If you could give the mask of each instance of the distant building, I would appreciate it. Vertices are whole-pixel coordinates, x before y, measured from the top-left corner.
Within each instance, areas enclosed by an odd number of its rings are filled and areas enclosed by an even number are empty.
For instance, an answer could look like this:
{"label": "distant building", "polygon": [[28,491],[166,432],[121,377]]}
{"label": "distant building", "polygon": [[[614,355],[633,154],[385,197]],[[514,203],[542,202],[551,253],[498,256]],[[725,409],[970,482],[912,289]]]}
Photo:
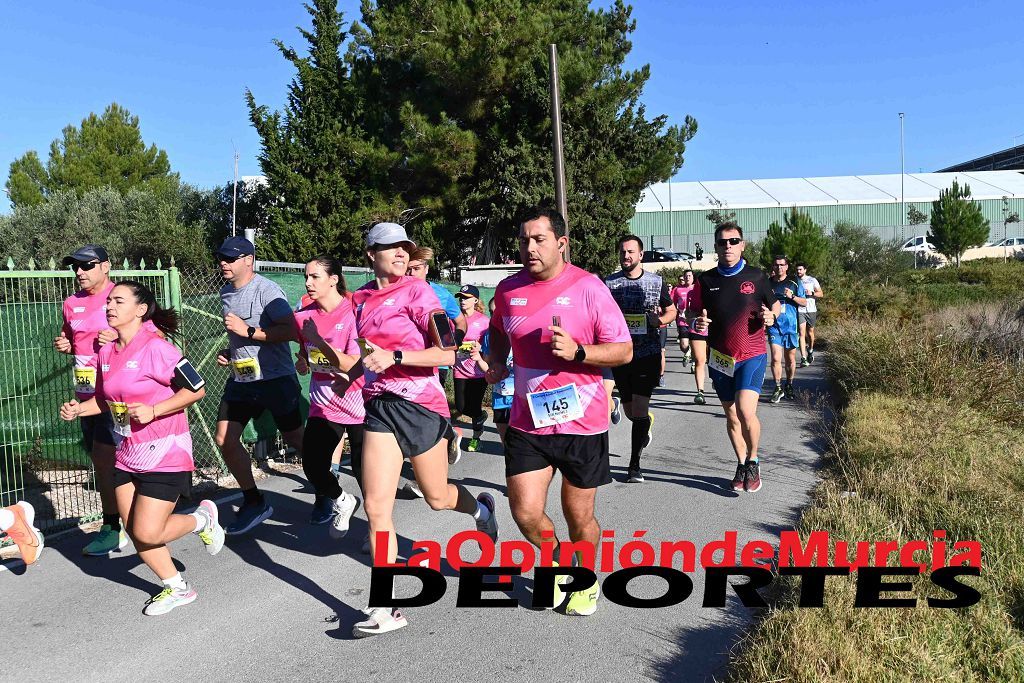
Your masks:
{"label": "distant building", "polygon": [[1001,170],[1011,170],[1024,171],[1024,144],[1021,144],[943,169],[938,172],[994,171]]}
{"label": "distant building", "polygon": [[[928,226],[908,226],[905,215],[901,218],[901,174],[828,177],[661,183],[645,188],[630,224],[630,229],[652,247],[684,250],[699,241],[707,251],[711,245],[713,225],[705,216],[720,203],[722,212],[735,212],[735,219],[753,241],[762,238],[773,220],[780,223],[793,207],[808,214],[818,223],[830,230],[839,220],[872,227],[882,239],[902,239],[923,233]],[[932,203],[954,180],[970,186],[973,199],[979,203],[992,228],[992,236],[1003,235],[1003,197],[1009,210],[1024,215],[1024,174],[1014,171],[980,171],[976,172],[910,173],[903,175],[902,195],[905,199],[905,210],[915,207],[929,216]]]}

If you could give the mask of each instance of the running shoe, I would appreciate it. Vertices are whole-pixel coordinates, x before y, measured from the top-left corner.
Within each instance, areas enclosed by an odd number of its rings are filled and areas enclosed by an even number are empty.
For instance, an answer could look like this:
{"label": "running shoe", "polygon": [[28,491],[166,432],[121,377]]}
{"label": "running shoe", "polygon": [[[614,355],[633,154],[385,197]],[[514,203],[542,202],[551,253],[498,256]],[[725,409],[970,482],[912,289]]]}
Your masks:
{"label": "running shoe", "polygon": [[[556,574],[553,587],[553,595],[552,604],[550,607],[546,607],[543,609],[556,609],[561,606],[565,599],[565,593],[561,590],[561,585],[567,582],[571,578],[567,575],[560,575]],[[558,562],[552,562],[552,567],[559,567]]]}
{"label": "running shoe", "polygon": [[649,412],[648,415],[650,421],[648,433],[642,448],[646,449],[649,448],[653,440],[653,433],[654,417],[652,412]]}
{"label": "running shoe", "polygon": [[776,386],[775,390],[770,398],[770,402],[776,404],[780,402],[784,394],[783,386]]}
{"label": "running shoe", "polygon": [[745,491],[747,475],[747,464],[738,464],[731,486],[733,491]]}
{"label": "running shoe", "polygon": [[759,463],[756,461],[748,461],[747,466],[747,473],[745,482],[743,487],[746,492],[753,493],[759,491],[763,485],[759,474]]}
{"label": "running shoe", "polygon": [[333,502],[329,497],[316,494],[314,503],[310,518],[310,524],[317,525],[322,525],[328,523],[334,515],[334,507]]}
{"label": "running shoe", "polygon": [[572,592],[566,607],[566,614],[576,616],[590,616],[596,612],[598,599],[600,594],[599,585],[596,579],[594,585],[583,591]]}
{"label": "running shoe", "polygon": [[462,456],[461,450],[462,430],[456,427],[452,427],[455,433],[455,437],[448,441],[448,461],[449,465],[454,465],[458,463]]}
{"label": "running shoe", "polygon": [[645,481],[642,472],[639,467],[630,467],[628,471],[627,483],[644,483]]}
{"label": "running shoe", "polygon": [[367,615],[368,619],[355,624],[353,628],[353,636],[357,638],[368,637],[397,630],[409,625],[407,620],[399,611],[388,608],[370,608],[362,611]]}
{"label": "running shoe", "polygon": [[12,513],[14,517],[14,523],[3,532],[18,546],[22,559],[26,565],[31,565],[36,561],[44,548],[45,540],[41,532],[34,527],[35,510],[29,502],[20,501],[14,505],[4,508]]}
{"label": "running shoe", "polygon": [[477,495],[477,501],[483,506],[489,510],[490,514],[486,521],[476,520],[476,524],[477,530],[486,534],[490,537],[492,541],[496,541],[498,537],[498,528],[495,510],[495,502],[493,496],[487,492]]}
{"label": "running shoe", "polygon": [[224,530],[227,535],[240,535],[248,532],[267,519],[273,514],[273,509],[264,497],[260,503],[254,504],[243,504],[237,512],[235,521]]}
{"label": "running shoe", "polygon": [[105,524],[101,528],[92,541],[83,548],[82,553],[87,556],[103,556],[122,549],[126,547],[128,542],[127,536],[123,530],[114,531],[111,526]]}
{"label": "running shoe", "polygon": [[666,383],[665,378],[665,374],[664,376],[663,374],[659,376],[658,387],[662,388],[665,387]]}
{"label": "running shoe", "polygon": [[405,480],[405,482],[402,486],[401,490],[406,493],[422,499],[425,496],[415,480]]}
{"label": "running shoe", "polygon": [[705,395],[703,390],[698,390],[694,398],[694,403],[698,405],[706,405],[706,400]]}
{"label": "running shoe", "polygon": [[151,598],[143,609],[143,613],[148,616],[156,616],[165,614],[177,607],[189,604],[195,601],[198,596],[195,590],[188,587],[184,589],[177,589],[169,587],[165,587],[161,592]]}
{"label": "running shoe", "polygon": [[803,368],[808,366],[809,364],[805,357],[801,357],[799,362],[798,365],[799,368]]}
{"label": "running shoe", "polygon": [[333,521],[329,530],[330,536],[337,539],[344,538],[348,531],[351,517],[359,503],[359,499],[354,496],[343,491],[341,495],[336,499],[332,501],[332,509],[334,517]]}
{"label": "running shoe", "polygon": [[787,383],[784,390],[784,395],[786,399],[791,400],[795,400],[795,392],[793,388],[792,383]]}
{"label": "running shoe", "polygon": [[223,548],[225,540],[225,531],[219,523],[219,510],[213,501],[207,499],[200,502],[197,512],[207,520],[204,527],[196,532],[206,547],[208,554],[215,555]]}
{"label": "running shoe", "polygon": [[469,452],[477,452],[479,448],[480,440],[474,437],[470,439],[466,449],[468,453]]}
{"label": "running shoe", "polygon": [[611,422],[613,425],[618,424],[621,420],[621,402],[620,397],[616,396],[612,398],[612,408],[610,416]]}
{"label": "running shoe", "polygon": [[808,357],[807,355],[808,364],[814,363],[813,362],[814,357],[814,353],[813,349],[812,349],[808,351]]}

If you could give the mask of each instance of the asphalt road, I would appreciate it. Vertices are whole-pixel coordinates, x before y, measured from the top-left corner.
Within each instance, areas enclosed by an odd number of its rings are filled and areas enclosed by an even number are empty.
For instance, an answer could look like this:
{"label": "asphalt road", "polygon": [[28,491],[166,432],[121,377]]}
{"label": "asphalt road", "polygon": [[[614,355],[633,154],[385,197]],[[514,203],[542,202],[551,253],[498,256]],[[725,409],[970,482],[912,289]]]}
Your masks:
{"label": "asphalt road", "polygon": [[[367,603],[370,558],[359,551],[367,527],[360,507],[347,538],[337,541],[307,522],[312,494],[299,471],[282,473],[261,482],[276,509],[275,517],[244,538],[230,538],[220,555],[209,557],[196,537],[186,537],[171,547],[185,576],[201,594],[196,602],[160,617],[142,616],[143,603],[160,587],[129,546],[108,560],[79,556],[84,537],[80,531],[56,539],[30,569],[9,561],[0,572],[1,680],[131,681],[156,678],[245,681],[358,679],[365,680],[648,680],[703,681],[722,677],[729,650],[753,616],[731,594],[725,608],[701,608],[705,575],[693,573],[694,593],[683,603],[660,609],[622,608],[602,597],[597,614],[584,618],[520,607],[512,609],[455,608],[458,580],[450,568],[446,595],[434,605],[406,610],[411,626],[396,633],[363,640],[352,640],[351,627]],[[670,355],[667,387],[654,396],[655,438],[643,461],[647,484],[624,484],[629,445],[628,421],[611,428],[613,482],[598,492],[598,519],[620,546],[641,528],[656,549],[662,541],[691,540],[699,547],[735,530],[741,543],[760,538],[776,544],[779,532],[793,526],[815,483],[821,445],[815,435],[818,413],[804,402],[761,403],[763,490],[753,495],[727,490],[735,467],[720,406],[708,381],[708,406],[693,405],[693,375],[682,373],[677,348]],[[466,454],[451,475],[475,493],[490,489],[497,497],[501,540],[522,539],[509,514],[498,436],[490,424],[482,453]],[[473,524],[458,513],[434,513],[419,499],[399,500],[395,509],[403,554],[408,554],[412,540],[448,538]],[[818,364],[798,372],[797,389],[805,395],[821,387],[821,368]],[[650,598],[663,592],[662,580],[642,577],[629,584],[633,593]],[[564,538],[557,489],[553,487],[548,510]],[[532,578],[517,578],[514,595],[529,604]],[[230,503],[221,503],[222,519],[231,519]],[[406,593],[417,584],[411,579],[399,586]],[[355,491],[354,482],[346,476],[342,484]]]}

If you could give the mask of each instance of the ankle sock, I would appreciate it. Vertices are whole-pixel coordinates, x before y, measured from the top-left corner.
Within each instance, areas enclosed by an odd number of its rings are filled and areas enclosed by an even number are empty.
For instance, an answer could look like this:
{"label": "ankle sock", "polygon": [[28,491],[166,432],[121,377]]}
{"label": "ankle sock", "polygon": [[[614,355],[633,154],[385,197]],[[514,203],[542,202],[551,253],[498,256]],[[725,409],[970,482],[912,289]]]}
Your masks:
{"label": "ankle sock", "polygon": [[167,587],[178,590],[184,590],[187,588],[187,584],[182,577],[180,573],[178,573],[173,576],[163,580],[162,583]]}

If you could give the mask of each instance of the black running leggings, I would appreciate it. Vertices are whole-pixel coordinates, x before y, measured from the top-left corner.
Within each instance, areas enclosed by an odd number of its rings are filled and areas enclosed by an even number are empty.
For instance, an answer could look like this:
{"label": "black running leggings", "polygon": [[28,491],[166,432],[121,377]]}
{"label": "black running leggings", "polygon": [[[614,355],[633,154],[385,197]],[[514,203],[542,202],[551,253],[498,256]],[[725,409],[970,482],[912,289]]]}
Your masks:
{"label": "black running leggings", "polygon": [[477,421],[483,414],[482,404],[487,385],[486,380],[482,378],[463,379],[454,378],[454,391],[456,409],[459,413]]}
{"label": "black running leggings", "polygon": [[310,417],[307,421],[303,437],[302,467],[306,477],[318,495],[336,498],[341,495],[342,489],[331,469],[332,456],[343,435],[347,432],[351,451],[351,463],[353,474],[361,490],[363,433],[363,425],[345,425],[331,422],[321,417]]}

